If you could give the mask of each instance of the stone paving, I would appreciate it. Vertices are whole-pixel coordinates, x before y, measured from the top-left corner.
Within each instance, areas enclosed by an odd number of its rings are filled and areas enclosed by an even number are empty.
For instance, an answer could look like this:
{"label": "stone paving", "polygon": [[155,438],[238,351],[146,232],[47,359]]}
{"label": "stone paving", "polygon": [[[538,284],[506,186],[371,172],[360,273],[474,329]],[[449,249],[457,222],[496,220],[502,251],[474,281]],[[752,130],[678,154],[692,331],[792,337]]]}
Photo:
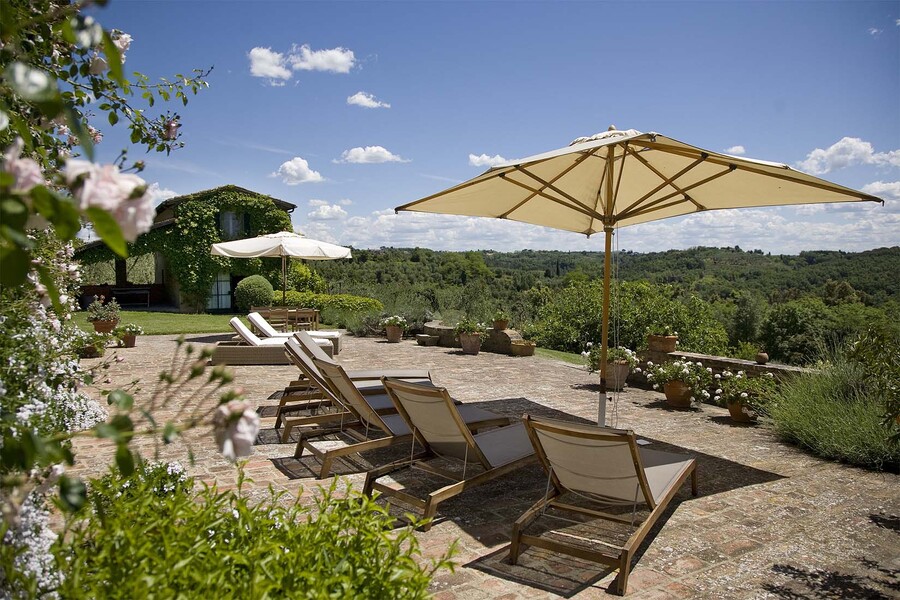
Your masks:
{"label": "stone paving", "polygon": [[[900,475],[877,473],[818,459],[781,442],[762,426],[732,426],[725,410],[710,406],[686,412],[668,410],[659,392],[627,387],[608,407],[608,423],[632,430],[658,448],[686,453],[697,458],[700,494],[694,499],[685,485],[639,551],[629,582],[629,597],[640,599],[691,598],[900,598]],[[431,530],[417,533],[426,556],[438,556],[458,539],[457,571],[437,574],[432,587],[436,599],[597,598],[609,594],[615,574],[602,566],[529,548],[515,567],[506,561],[511,523],[543,494],[547,479],[537,465],[526,467],[443,503]],[[338,360],[348,368],[430,368],[435,383],[447,387],[457,399],[515,417],[527,413],[596,422],[599,395],[597,376],[571,365],[538,357],[519,358],[485,353],[472,357],[450,348],[422,347],[407,339],[398,344],[349,337]],[[309,497],[321,483],[313,477],[314,458],[293,459],[294,444],[278,444],[269,394],[297,376],[292,366],[235,367],[235,386],[242,387],[263,415],[263,430],[245,471],[255,481],[246,488],[248,494],[262,493],[268,486]],[[113,364],[97,382],[104,390],[141,379],[137,400],[146,403],[159,372],[170,367],[176,336],[140,336],[136,348],[115,350],[125,361]],[[235,468],[217,454],[209,430],[196,429],[185,435],[185,442],[157,448],[147,439],[137,444],[146,457],[157,451],[162,459],[182,461],[191,475],[226,488],[235,484]],[[102,474],[113,456],[105,442],[82,438],[75,443],[81,474]],[[156,418],[185,420],[191,413],[209,410],[215,402],[181,393],[170,406],[154,408]],[[390,448],[349,463],[337,463],[334,470],[343,482],[362,487],[365,465],[398,457]],[[195,344],[211,343],[229,336],[194,335],[187,338]],[[100,361],[83,360],[88,367]]]}

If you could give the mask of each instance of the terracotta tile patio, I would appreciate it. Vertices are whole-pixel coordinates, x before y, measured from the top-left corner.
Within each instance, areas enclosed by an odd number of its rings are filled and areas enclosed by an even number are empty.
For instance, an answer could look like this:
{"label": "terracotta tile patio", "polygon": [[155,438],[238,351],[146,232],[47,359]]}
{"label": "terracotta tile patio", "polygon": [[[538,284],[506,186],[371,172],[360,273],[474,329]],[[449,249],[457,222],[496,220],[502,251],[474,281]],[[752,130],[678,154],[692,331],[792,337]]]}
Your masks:
{"label": "terracotta tile patio", "polygon": [[[701,495],[693,499],[686,485],[640,550],[631,576],[628,596],[637,599],[690,598],[896,598],[900,592],[900,476],[863,470],[818,459],[779,441],[764,427],[732,426],[724,409],[708,406],[690,413],[668,410],[657,392],[628,387],[608,409],[609,423],[635,431],[658,448],[691,454],[697,459]],[[505,561],[512,522],[543,493],[547,479],[535,464],[442,503],[432,530],[418,534],[427,557],[441,554],[453,540],[459,540],[456,573],[440,573],[432,583],[436,599],[593,598],[605,596],[615,575],[600,566],[534,549],[527,550],[515,567]],[[418,346],[408,339],[398,344],[350,337],[338,359],[349,368],[410,367],[431,369],[435,383],[446,386],[457,399],[516,417],[525,413],[597,421],[598,377],[571,365],[537,357],[519,358],[483,353],[474,358],[447,348]],[[297,370],[289,366],[235,367],[235,382],[262,411],[263,431],[245,470],[254,481],[247,489],[250,494],[262,493],[268,486],[310,496],[321,483],[313,478],[314,459],[293,460],[293,444],[277,444],[269,394],[295,377]],[[135,349],[117,349],[124,362],[111,364],[103,389],[141,379],[137,402],[148,395],[159,375],[172,362],[175,336],[141,336]],[[181,461],[195,477],[227,487],[235,484],[234,468],[217,454],[210,432],[196,430],[186,435],[186,442],[158,448],[161,459]],[[110,449],[101,441],[82,439],[75,444],[81,473],[101,474],[110,463]],[[335,464],[337,475],[359,489],[364,480],[365,461]],[[166,409],[157,411],[157,418],[173,418],[183,406],[189,413],[198,401],[183,393]],[[364,457],[374,462],[399,456],[394,448]],[[188,335],[194,344],[210,343],[224,336]],[[154,445],[146,439],[138,444],[145,456],[154,454]],[[214,405],[209,399],[196,408],[206,409]],[[188,460],[188,446],[196,459],[192,466]]]}

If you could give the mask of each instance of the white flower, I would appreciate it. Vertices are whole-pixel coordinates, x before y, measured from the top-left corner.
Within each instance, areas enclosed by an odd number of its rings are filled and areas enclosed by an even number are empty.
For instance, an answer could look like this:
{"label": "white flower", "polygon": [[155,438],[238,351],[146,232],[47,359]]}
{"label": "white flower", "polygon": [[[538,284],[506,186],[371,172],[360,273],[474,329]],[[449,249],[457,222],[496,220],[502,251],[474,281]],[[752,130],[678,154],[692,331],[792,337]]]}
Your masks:
{"label": "white flower", "polygon": [[125,60],[125,53],[129,48],[133,40],[132,36],[123,32],[117,32],[113,31],[113,42],[120,53],[123,64]]}
{"label": "white flower", "polygon": [[260,420],[258,415],[246,401],[233,400],[225,404],[219,406],[214,413],[213,422],[216,442],[222,455],[232,461],[239,457],[249,456],[251,454],[252,446],[260,427]]}
{"label": "white flower", "polygon": [[590,354],[588,351],[583,351],[581,354],[583,358],[588,358]]}
{"label": "white flower", "polygon": [[592,348],[593,344],[592,342],[587,342],[586,345],[587,348]]}
{"label": "white flower", "polygon": [[747,398],[748,396],[749,395],[745,392],[742,392],[740,395],[741,398]]}
{"label": "white flower", "polygon": [[40,167],[37,162],[29,158],[19,158],[24,145],[22,138],[17,138],[3,156],[2,170],[11,174],[14,178],[13,191],[27,192],[37,185],[44,184],[44,178]]}
{"label": "white flower", "polygon": [[774,377],[773,373],[769,372],[766,372],[765,375],[767,377],[772,378]]}
{"label": "white flower", "polygon": [[721,375],[720,374],[716,374],[715,373],[714,378],[718,380],[721,379]]}
{"label": "white flower", "polygon": [[719,388],[715,390],[715,394],[722,394],[723,392],[724,391],[720,388]]}
{"label": "white flower", "polygon": [[712,373],[713,372],[712,368],[708,368],[710,367],[706,368],[706,370],[708,373]]}
{"label": "white flower", "polygon": [[635,367],[634,371],[636,372],[634,373],[642,373],[642,369],[639,367]]}
{"label": "white flower", "polygon": [[693,396],[691,396],[690,399],[691,402],[695,402],[695,397]]}
{"label": "white flower", "polygon": [[654,363],[652,361],[648,361],[647,364],[648,368],[654,366]]}
{"label": "white flower", "polygon": [[108,69],[108,65],[107,61],[103,57],[99,55],[94,55],[90,61],[89,70],[90,74],[95,75],[99,75],[104,73]]}
{"label": "white flower", "polygon": [[717,395],[717,396],[714,397],[714,400],[717,402],[719,402],[721,397]]}

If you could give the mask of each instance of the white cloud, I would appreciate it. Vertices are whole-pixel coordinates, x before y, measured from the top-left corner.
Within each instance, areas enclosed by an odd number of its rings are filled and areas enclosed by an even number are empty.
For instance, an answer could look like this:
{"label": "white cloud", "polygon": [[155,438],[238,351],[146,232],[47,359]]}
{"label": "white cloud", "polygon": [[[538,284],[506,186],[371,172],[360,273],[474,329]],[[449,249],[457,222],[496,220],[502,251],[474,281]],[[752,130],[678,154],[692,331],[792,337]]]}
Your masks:
{"label": "white cloud", "polygon": [[271,50],[271,48],[255,47],[248,54],[250,61],[250,67],[251,75],[255,77],[263,77],[269,79],[271,84],[276,86],[280,86],[284,85],[284,81],[278,80],[286,80],[291,78],[291,71],[285,67],[285,58],[283,54]]}
{"label": "white cloud", "polygon": [[330,203],[328,201],[317,199],[311,199],[308,201],[308,205],[312,207],[317,207],[326,206]]}
{"label": "white cloud", "polygon": [[861,188],[863,192],[886,199],[900,200],[900,181],[888,182],[877,181],[866,185]]}
{"label": "white cloud", "polygon": [[857,165],[871,165],[900,167],[900,149],[887,152],[875,152],[871,143],[864,141],[859,138],[844,137],[827,149],[816,149],[809,153],[806,159],[797,163],[797,167],[801,170],[816,175],[824,174],[836,169]]}
{"label": "white cloud", "polygon": [[347,104],[360,106],[366,108],[391,108],[390,104],[376,99],[374,95],[361,91],[347,98]]}
{"label": "white cloud", "polygon": [[297,185],[302,183],[319,182],[324,180],[320,173],[309,168],[308,162],[304,159],[300,157],[295,157],[289,161],[284,162],[272,176],[280,177],[285,184],[290,185]]}
{"label": "white cloud", "polygon": [[469,165],[482,167],[484,166],[491,167],[506,162],[508,160],[499,155],[490,156],[486,154],[476,155],[469,153]]}
{"label": "white cloud", "polygon": [[314,220],[339,220],[347,217],[348,213],[338,205],[331,205],[326,203],[326,204],[318,206],[315,210],[308,213],[307,218]]}
{"label": "white cloud", "polygon": [[871,36],[876,37],[880,36],[880,35],[883,31],[884,30],[872,27],[868,29],[868,32]]}
{"label": "white cloud", "polygon": [[349,73],[356,63],[356,59],[352,50],[339,47],[331,49],[313,51],[308,44],[300,46],[294,45],[289,55],[289,62],[294,70],[319,71],[324,71],[338,73]]}
{"label": "white cloud", "polygon": [[158,182],[154,182],[148,186],[147,193],[151,196],[154,206],[168,199],[175,197],[179,195],[176,191],[166,188],[161,188]]}
{"label": "white cloud", "polygon": [[348,206],[353,204],[352,200],[348,199],[344,198],[346,199],[339,199],[337,203],[344,206]]}
{"label": "white cloud", "polygon": [[736,145],[726,149],[724,152],[731,155],[738,155],[736,156],[744,155],[746,151],[744,146],[740,145]]}
{"label": "white cloud", "polygon": [[355,163],[359,164],[366,163],[405,162],[411,162],[393,153],[381,146],[368,146],[366,147],[356,147],[343,152],[340,159],[333,160],[336,163]]}

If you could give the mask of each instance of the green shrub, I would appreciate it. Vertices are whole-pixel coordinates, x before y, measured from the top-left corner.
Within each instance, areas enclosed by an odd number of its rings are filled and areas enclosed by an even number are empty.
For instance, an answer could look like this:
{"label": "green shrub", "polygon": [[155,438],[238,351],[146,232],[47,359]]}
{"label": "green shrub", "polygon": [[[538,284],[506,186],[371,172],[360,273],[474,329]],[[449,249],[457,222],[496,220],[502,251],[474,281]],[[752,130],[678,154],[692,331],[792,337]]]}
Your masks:
{"label": "green shrub", "polygon": [[864,365],[846,358],[842,351],[832,351],[817,373],[800,375],[784,383],[767,407],[777,432],[785,439],[823,457],[876,469],[896,469],[900,463],[900,445],[890,443],[890,431],[882,425],[884,403],[878,388],[868,381]]}
{"label": "green shrub", "polygon": [[[333,295],[308,292],[287,291],[285,303],[288,307],[305,308],[311,308],[321,310],[331,309],[345,311],[383,311],[383,306],[381,302],[372,298],[342,294]],[[274,294],[270,294],[268,303],[274,302],[281,305],[281,291]]]}
{"label": "green shrub", "polygon": [[234,292],[235,304],[242,312],[249,312],[250,308],[254,306],[268,306],[273,304],[273,288],[270,282],[260,275],[252,275],[241,280],[235,288]]}
{"label": "green shrub", "polygon": [[412,528],[393,529],[394,519],[374,501],[351,490],[344,498],[337,495],[336,482],[315,497],[315,507],[305,507],[283,494],[270,491],[268,497],[251,502],[240,494],[243,478],[241,474],[237,492],[205,487],[195,496],[188,491],[193,482],[155,471],[145,474],[140,470],[125,480],[113,475],[91,485],[92,510],[74,518],[68,536],[59,538],[54,551],[65,578],[58,595],[67,598],[175,598],[425,598],[432,575],[440,568],[452,567],[448,554],[429,562],[423,561]]}

